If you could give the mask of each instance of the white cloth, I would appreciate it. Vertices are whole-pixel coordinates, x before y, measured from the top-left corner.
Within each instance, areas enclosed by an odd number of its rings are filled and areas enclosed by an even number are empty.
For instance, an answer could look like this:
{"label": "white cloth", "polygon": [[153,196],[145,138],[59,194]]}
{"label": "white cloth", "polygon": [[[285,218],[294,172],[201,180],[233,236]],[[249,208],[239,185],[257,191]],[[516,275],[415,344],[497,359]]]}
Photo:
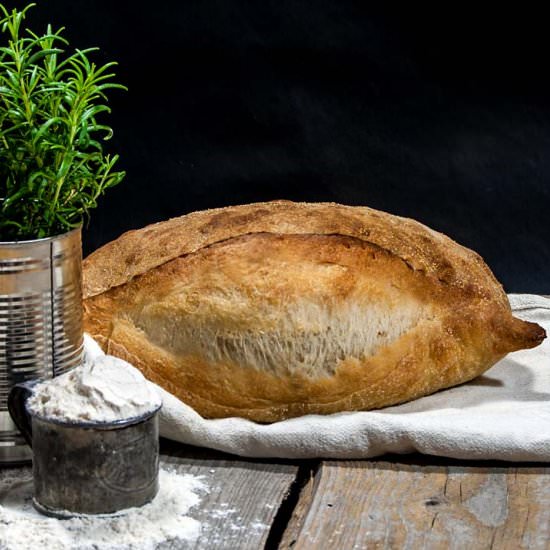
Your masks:
{"label": "white cloth", "polygon": [[[207,420],[175,397],[161,389],[163,404],[160,419],[160,431],[162,436],[184,443],[216,449],[243,456],[255,457],[356,459],[372,457],[386,453],[407,453],[416,451],[427,454],[464,459],[498,459],[510,461],[550,461],[550,337],[539,347],[510,354],[483,375],[470,383],[443,391],[405,404],[374,411],[341,413],[326,416],[310,415],[266,425],[259,424],[240,418]],[[539,323],[550,333],[550,300],[539,296],[525,295],[509,295],[510,301],[516,316]]]}

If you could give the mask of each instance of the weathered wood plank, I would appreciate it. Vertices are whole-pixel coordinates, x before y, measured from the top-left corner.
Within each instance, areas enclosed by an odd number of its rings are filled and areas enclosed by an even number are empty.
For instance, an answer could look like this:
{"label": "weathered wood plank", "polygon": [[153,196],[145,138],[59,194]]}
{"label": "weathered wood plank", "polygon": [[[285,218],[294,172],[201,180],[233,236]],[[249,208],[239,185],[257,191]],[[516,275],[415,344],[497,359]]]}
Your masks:
{"label": "weathered wood plank", "polygon": [[316,475],[302,491],[301,497],[281,542],[281,548],[306,549],[310,548],[367,549],[389,548],[412,549],[528,549],[550,548],[550,467],[489,467],[421,465],[380,462],[348,462],[324,462]]}
{"label": "weathered wood plank", "polygon": [[168,549],[192,548],[213,550],[222,549],[259,549],[264,547],[272,524],[280,505],[295,479],[299,467],[289,464],[240,459],[212,452],[190,451],[182,446],[179,452],[173,449],[167,454],[165,449],[162,455],[162,463],[174,465],[183,472],[201,477],[208,491],[201,493],[201,502],[188,512],[190,516],[201,522],[201,535],[194,545],[190,546],[174,541],[159,548]]}

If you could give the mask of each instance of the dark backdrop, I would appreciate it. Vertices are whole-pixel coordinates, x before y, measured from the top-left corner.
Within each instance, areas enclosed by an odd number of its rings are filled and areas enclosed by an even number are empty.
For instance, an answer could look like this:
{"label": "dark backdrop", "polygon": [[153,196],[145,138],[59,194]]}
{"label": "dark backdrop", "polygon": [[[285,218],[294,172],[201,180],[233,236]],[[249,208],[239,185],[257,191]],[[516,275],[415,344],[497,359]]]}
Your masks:
{"label": "dark backdrop", "polygon": [[520,11],[485,14],[457,7],[421,12],[416,4],[407,9],[341,0],[309,2],[281,0],[122,1],[104,0],[47,0],[34,9],[31,20],[67,26],[67,36],[75,47],[101,46],[100,60],[117,60],[119,78],[130,90],[112,93],[110,122],[116,131],[108,149],[121,154],[120,167],[127,171],[126,180],[104,197],[83,235],[87,253],[126,230],[198,209],[280,198],[366,205],[419,220],[480,252],[508,291],[550,293],[550,84],[547,22],[541,13]]}

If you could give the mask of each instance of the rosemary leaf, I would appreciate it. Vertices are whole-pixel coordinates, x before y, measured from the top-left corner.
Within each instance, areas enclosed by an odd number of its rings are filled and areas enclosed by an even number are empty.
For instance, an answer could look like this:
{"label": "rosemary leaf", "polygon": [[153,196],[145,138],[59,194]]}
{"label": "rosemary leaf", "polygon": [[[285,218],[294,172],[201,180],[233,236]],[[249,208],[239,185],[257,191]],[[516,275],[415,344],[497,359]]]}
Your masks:
{"label": "rosemary leaf", "polygon": [[67,53],[68,42],[62,35],[64,28],[53,30],[49,24],[42,35],[24,27],[26,12],[35,5],[31,3],[21,10],[9,10],[0,2],[0,240],[14,240],[52,236],[69,230],[83,223],[105,190],[119,183],[125,176],[124,171],[114,171],[118,156],[104,153],[102,144],[112,136],[112,129],[97,119],[109,113],[106,91],[110,89],[127,89],[123,85],[113,82],[114,61],[98,66],[91,58],[98,48],[77,49]]}

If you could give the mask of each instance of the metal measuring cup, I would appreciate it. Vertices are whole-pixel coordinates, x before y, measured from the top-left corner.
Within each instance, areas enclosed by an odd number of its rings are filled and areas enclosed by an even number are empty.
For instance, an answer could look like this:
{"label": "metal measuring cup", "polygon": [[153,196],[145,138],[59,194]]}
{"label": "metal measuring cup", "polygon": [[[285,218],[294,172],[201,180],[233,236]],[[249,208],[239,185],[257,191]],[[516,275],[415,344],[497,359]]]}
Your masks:
{"label": "metal measuring cup", "polygon": [[38,381],[32,381],[15,385],[8,396],[8,409],[13,419],[33,451],[33,476],[34,488],[33,505],[40,513],[59,518],[67,518],[83,514],[111,514],[127,508],[141,506],[152,500],[158,492],[159,449],[158,414],[160,407],[141,416],[110,422],[64,422],[36,415],[26,407],[26,403]]}

